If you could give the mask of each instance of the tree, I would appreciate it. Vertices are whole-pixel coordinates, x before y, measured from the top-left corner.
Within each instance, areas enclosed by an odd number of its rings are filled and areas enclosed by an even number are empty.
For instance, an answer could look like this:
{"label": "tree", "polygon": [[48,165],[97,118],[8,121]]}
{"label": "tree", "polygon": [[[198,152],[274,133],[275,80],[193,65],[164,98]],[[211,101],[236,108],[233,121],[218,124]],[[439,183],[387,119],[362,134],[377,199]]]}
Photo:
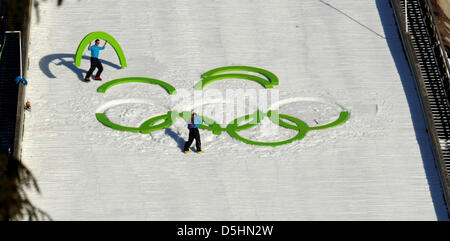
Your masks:
{"label": "tree", "polygon": [[[30,17],[31,4],[33,3],[37,13],[38,21],[39,19],[39,5],[41,2],[45,2],[48,0],[1,0],[3,5],[6,9],[6,17],[8,20],[8,29],[12,31],[24,31],[29,23]],[[57,3],[58,6],[62,6],[63,0],[58,0]]]}
{"label": "tree", "polygon": [[438,0],[431,0],[433,10],[434,14],[436,17],[436,23],[438,26],[438,28],[445,46],[447,53],[450,53],[450,19],[449,17],[444,10]]}
{"label": "tree", "polygon": [[36,220],[51,220],[51,217],[47,213],[33,205],[26,194],[26,189],[33,189],[39,193],[40,193],[39,187],[35,178],[29,169],[22,163],[18,160],[4,155],[0,155],[0,221],[25,220],[35,221]]}
{"label": "tree", "polygon": [[[9,156],[0,155],[0,221],[17,220],[51,220],[50,216],[42,210],[34,206],[29,199],[26,193],[25,189],[33,189],[40,193],[39,187],[35,178],[29,169],[20,161]],[[1,8],[0,15],[5,16],[7,21],[6,27],[2,22],[1,31],[9,30],[12,31],[22,31],[22,42],[28,33],[31,5],[33,2],[38,14],[39,3],[47,0],[17,0],[0,0],[0,6]],[[58,0],[56,5],[60,6],[64,0]]]}

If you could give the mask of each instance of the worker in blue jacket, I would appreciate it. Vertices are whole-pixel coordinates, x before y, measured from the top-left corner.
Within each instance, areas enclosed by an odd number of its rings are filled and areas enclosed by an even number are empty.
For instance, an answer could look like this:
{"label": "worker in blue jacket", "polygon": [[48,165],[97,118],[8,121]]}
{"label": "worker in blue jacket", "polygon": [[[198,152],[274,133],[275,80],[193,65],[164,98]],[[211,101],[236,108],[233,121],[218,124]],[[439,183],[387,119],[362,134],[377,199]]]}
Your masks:
{"label": "worker in blue jacket", "polygon": [[100,41],[101,40],[97,39],[95,41],[95,45],[91,47],[91,43],[89,43],[88,50],[91,51],[91,60],[90,58],[91,65],[89,70],[88,71],[84,80],[88,83],[92,74],[97,67],[98,70],[94,79],[97,80],[102,80],[100,76],[103,70],[103,67],[99,59],[99,51],[104,50],[106,45],[109,41],[105,41],[105,43],[102,48],[98,45],[100,45]]}
{"label": "worker in blue jacket", "polygon": [[201,147],[200,134],[198,129],[199,125],[203,123],[201,119],[201,117],[200,119],[194,111],[188,124],[189,134],[189,138],[187,142],[185,143],[184,148],[184,153],[189,153],[190,151],[189,149],[195,138],[196,143],[196,147],[197,153],[201,153],[202,152]]}

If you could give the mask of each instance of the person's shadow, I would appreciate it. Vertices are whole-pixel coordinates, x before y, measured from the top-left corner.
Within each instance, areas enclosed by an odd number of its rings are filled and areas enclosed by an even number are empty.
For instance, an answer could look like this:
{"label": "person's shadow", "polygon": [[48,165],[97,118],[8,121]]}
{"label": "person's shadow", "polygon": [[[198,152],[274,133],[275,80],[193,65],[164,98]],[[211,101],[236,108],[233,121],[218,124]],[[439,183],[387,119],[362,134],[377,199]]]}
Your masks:
{"label": "person's shadow", "polygon": [[[165,134],[171,137],[178,144],[178,148],[182,151],[184,151],[184,148],[185,140],[176,133],[169,128],[166,128],[165,130]],[[191,149],[192,151],[192,148]]]}
{"label": "person's shadow", "polygon": [[[44,56],[39,62],[39,64],[40,68],[45,75],[50,78],[56,78],[56,77],[50,70],[50,63],[52,63],[56,65],[62,65],[70,69],[74,73],[78,76],[79,81],[84,81],[84,77],[87,72],[87,70],[85,70],[81,69],[74,65],[74,59],[75,55],[73,54],[52,54],[50,55]],[[116,69],[121,69],[121,66],[105,60],[101,60],[102,64],[104,64],[112,67]],[[90,56],[82,56],[83,59],[90,60]],[[55,63],[54,61],[60,61]]]}
{"label": "person's shadow", "polygon": [[434,157],[430,137],[426,130],[426,123],[424,117],[424,113],[416,88],[416,84],[402,46],[401,40],[394,15],[393,9],[391,8],[389,0],[376,0],[376,5],[378,10],[388,46],[400,77],[410,110],[417,142],[419,146],[428,183],[432,201],[433,201],[435,212],[438,220],[449,220],[439,176]]}

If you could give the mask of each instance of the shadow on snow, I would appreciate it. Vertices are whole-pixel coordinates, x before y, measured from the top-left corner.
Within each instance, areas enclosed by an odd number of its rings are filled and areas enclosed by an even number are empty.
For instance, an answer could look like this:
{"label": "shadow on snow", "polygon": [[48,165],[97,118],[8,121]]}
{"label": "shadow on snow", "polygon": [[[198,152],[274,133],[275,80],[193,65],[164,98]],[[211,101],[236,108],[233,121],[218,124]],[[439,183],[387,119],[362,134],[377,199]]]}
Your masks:
{"label": "shadow on snow", "polygon": [[[50,55],[44,56],[39,62],[39,64],[40,68],[45,75],[50,78],[56,78],[56,77],[50,70],[50,63],[52,63],[56,65],[62,65],[70,69],[74,73],[78,76],[79,81],[84,81],[84,76],[87,72],[87,70],[80,69],[80,68],[74,65],[74,54],[52,54]],[[107,65],[116,69],[121,69],[121,66],[105,60],[101,60],[102,64],[103,64]],[[82,59],[89,60],[90,60],[90,56],[83,56]],[[57,60],[59,60],[59,62],[53,62]]]}

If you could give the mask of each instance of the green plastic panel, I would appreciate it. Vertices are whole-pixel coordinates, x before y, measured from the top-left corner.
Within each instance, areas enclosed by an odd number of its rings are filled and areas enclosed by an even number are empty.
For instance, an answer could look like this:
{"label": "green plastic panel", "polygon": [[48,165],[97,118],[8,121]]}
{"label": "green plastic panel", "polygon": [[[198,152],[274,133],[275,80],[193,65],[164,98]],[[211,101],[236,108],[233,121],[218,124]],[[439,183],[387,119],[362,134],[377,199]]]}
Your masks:
{"label": "green plastic panel", "polygon": [[321,130],[330,128],[335,127],[344,123],[349,119],[350,115],[348,111],[343,111],[342,113],[341,111],[339,118],[335,121],[331,123],[324,125],[320,126],[310,127],[311,130]]}
{"label": "green plastic panel", "polygon": [[78,46],[75,56],[75,66],[79,66],[81,65],[81,61],[84,50],[89,44],[91,42],[96,39],[102,39],[106,41],[109,41],[109,43],[114,49],[119,59],[122,68],[127,67],[127,64],[125,56],[123,51],[119,43],[112,36],[105,32],[97,31],[99,32],[94,32],[90,33],[86,36],[83,39]]}
{"label": "green plastic panel", "polygon": [[136,132],[136,133],[140,131],[140,128],[129,127],[120,125],[112,122],[108,119],[104,113],[96,113],[96,117],[99,122],[108,127],[115,130],[121,131]]}
{"label": "green plastic panel", "polygon": [[[147,134],[153,131],[161,130],[170,127],[173,123],[173,121],[171,117],[172,115],[172,111],[169,111],[167,114],[154,117],[149,119],[143,123],[141,125],[139,128],[141,133],[143,134]],[[155,125],[154,124],[160,120],[164,120],[162,123]]]}
{"label": "green plastic panel", "polygon": [[[274,116],[278,116],[283,119],[287,119],[295,123],[297,128],[296,128],[298,132],[295,136],[286,140],[275,142],[263,142],[251,140],[243,137],[238,134],[236,130],[233,130],[233,128],[229,128],[228,133],[230,136],[247,144],[261,146],[269,146],[274,147],[291,143],[294,141],[303,139],[306,135],[309,130],[307,127],[307,124],[297,118],[281,114],[277,115],[273,115],[270,110],[266,116],[272,116],[269,118],[273,119]],[[239,118],[235,120],[229,125],[235,125],[241,123],[239,122],[245,119],[243,118]]]}
{"label": "green plastic panel", "polygon": [[175,87],[174,87],[168,83],[160,80],[150,78],[142,77],[128,77],[126,78],[122,78],[113,80],[105,83],[99,87],[98,86],[97,92],[101,93],[105,93],[108,89],[116,85],[127,83],[144,83],[158,85],[163,88],[171,95],[175,94],[177,92],[176,91]]}
{"label": "green plastic panel", "polygon": [[211,70],[207,72],[202,75],[202,78],[207,78],[220,73],[232,71],[239,71],[254,72],[263,75],[270,81],[273,86],[278,85],[279,85],[279,80],[277,76],[271,72],[267,70],[259,68],[248,66],[224,66],[226,67],[221,67]]}
{"label": "green plastic panel", "polygon": [[246,74],[224,74],[220,75],[214,75],[201,80],[201,81],[196,84],[194,88],[197,90],[201,90],[207,85],[215,81],[223,79],[242,79],[254,81],[262,85],[263,87],[268,88],[273,88],[273,86],[270,81],[267,80],[260,77]]}

